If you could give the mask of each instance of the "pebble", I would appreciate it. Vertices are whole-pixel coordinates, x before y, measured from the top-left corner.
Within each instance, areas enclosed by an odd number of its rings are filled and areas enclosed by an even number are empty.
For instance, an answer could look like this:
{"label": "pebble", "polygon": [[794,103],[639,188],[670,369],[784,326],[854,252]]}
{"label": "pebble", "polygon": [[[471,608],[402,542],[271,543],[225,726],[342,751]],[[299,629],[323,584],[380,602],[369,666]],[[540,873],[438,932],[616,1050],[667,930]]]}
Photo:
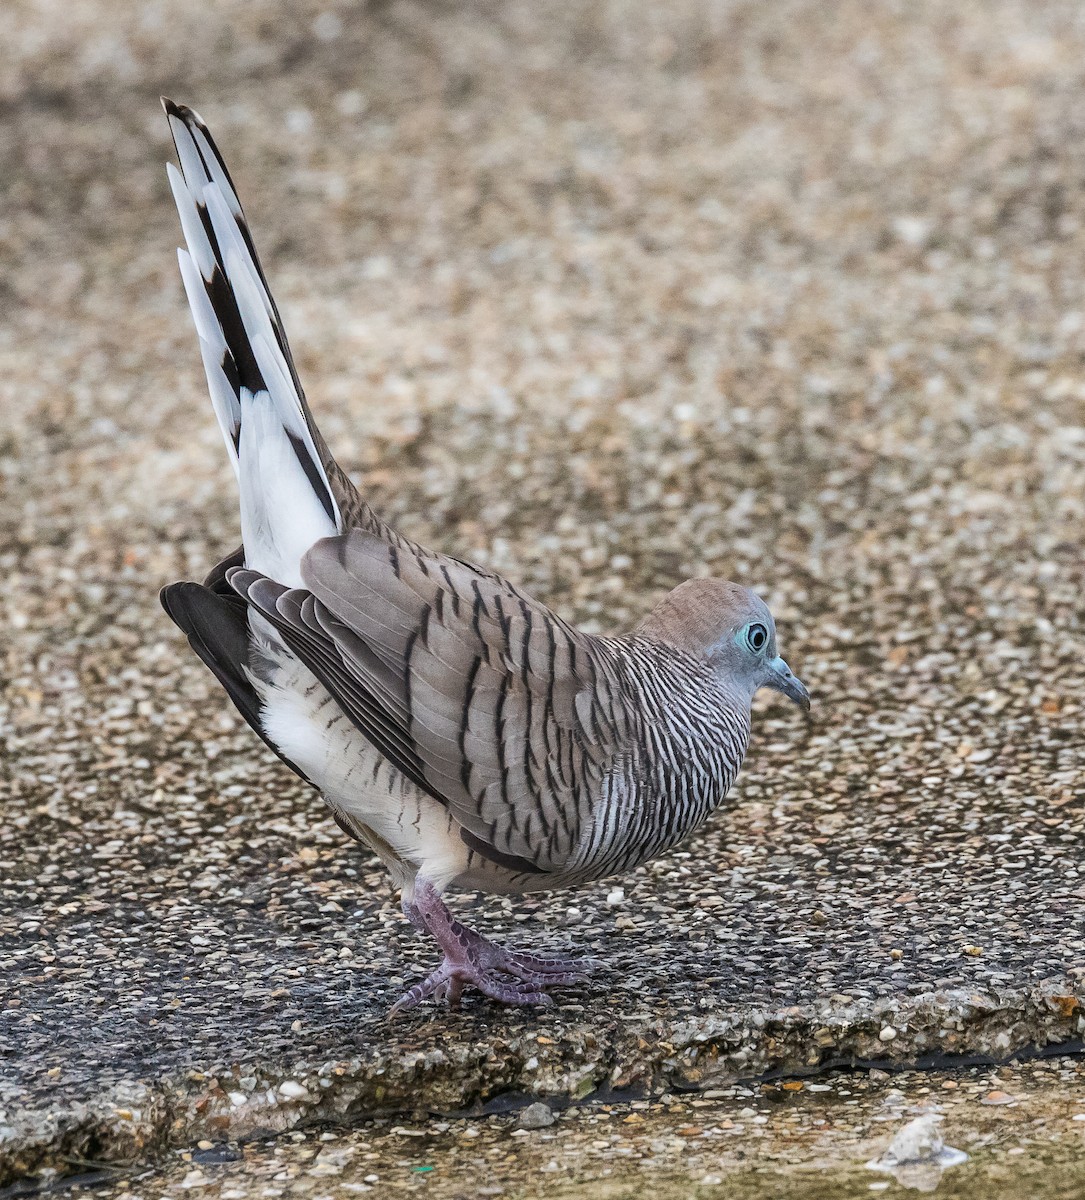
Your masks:
{"label": "pebble", "polygon": [[528,1130],[534,1130],[548,1127],[554,1124],[557,1118],[549,1106],[542,1102],[535,1102],[528,1106],[520,1116],[519,1121],[521,1128]]}

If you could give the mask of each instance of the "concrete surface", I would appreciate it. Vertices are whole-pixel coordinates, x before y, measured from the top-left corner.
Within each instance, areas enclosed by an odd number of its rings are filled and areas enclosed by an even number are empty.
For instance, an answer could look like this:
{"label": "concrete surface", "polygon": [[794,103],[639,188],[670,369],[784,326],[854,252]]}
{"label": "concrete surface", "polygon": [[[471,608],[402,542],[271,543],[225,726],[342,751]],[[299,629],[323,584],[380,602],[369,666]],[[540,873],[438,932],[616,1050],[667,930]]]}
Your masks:
{"label": "concrete surface", "polygon": [[[243,1144],[207,1140],[170,1152],[157,1165],[98,1167],[88,1164],[66,1182],[76,1195],[91,1191],[102,1200],[175,1200],[195,1193],[205,1200],[263,1200],[267,1197],[425,1196],[428,1200],[505,1197],[509,1200],[635,1200],[648,1195],[654,1200],[848,1200],[936,1191],[943,1200],[988,1200],[997,1195],[1030,1200],[1079,1200],[1085,1190],[1085,1063],[1067,1059],[992,1070],[974,1068],[945,1073],[831,1073],[813,1081],[729,1087],[698,1096],[668,1094],[656,1100],[497,1115],[484,1120],[393,1117],[362,1122],[353,1128],[311,1129]],[[915,1145],[910,1158],[891,1172],[871,1169],[902,1130],[917,1120],[933,1121],[946,1146],[968,1157],[947,1168]]]}
{"label": "concrete surface", "polygon": [[[1085,17],[1076,2],[861,4],[708,4],[283,4],[23,0],[6,6],[0,73],[0,602],[3,764],[0,833],[0,1179],[80,1159],[120,1161],[173,1146],[391,1110],[460,1110],[523,1092],[559,1098],[692,1085],[855,1059],[907,1062],[961,1052],[1000,1058],[1027,1045],[1079,1044],[1085,1024],[1083,637],[1085,482]],[[258,745],[157,607],[162,582],[200,575],[238,539],[235,493],[206,397],[173,257],[178,233],[161,166],[170,153],[158,93],[198,106],[230,159],[322,428],[380,508],[416,537],[504,570],[570,617],[605,629],[633,621],[676,580],[701,570],[749,582],[774,605],[786,654],[816,695],[810,721],[772,700],[760,705],[751,756],[730,808],[682,850],[614,885],[519,902],[461,901],[487,932],[593,950],[606,968],[553,1012],[511,1014],[474,1002],[459,1017],[427,1009],[389,1027],[383,1012],[432,957],[406,926],[375,862],[344,839],[315,798]]]}

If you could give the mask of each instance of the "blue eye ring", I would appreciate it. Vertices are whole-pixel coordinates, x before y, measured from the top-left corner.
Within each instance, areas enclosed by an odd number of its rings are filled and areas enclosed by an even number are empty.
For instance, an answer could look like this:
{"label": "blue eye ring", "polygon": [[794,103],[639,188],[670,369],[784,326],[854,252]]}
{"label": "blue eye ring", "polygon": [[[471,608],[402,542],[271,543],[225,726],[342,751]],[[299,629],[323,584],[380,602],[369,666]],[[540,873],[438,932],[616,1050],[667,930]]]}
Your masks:
{"label": "blue eye ring", "polygon": [[758,621],[747,626],[743,631],[743,639],[748,649],[755,654],[761,654],[768,645],[769,637],[769,632],[766,626]]}

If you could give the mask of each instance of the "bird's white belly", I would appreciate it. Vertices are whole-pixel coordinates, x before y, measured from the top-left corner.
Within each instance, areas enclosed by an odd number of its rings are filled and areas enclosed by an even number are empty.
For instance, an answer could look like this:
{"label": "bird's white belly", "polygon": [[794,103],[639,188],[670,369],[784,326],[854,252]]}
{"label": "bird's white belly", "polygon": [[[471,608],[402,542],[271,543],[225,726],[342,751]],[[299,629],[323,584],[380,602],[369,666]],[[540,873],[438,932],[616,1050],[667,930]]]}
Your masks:
{"label": "bird's white belly", "polygon": [[467,868],[468,851],[448,810],[404,776],[359,733],[315,676],[294,655],[259,631],[261,671],[250,676],[262,700],[262,725],[267,736],[322,792],[329,805],[345,818],[345,824],[373,848],[390,870],[398,886],[409,886],[419,871],[441,889]]}

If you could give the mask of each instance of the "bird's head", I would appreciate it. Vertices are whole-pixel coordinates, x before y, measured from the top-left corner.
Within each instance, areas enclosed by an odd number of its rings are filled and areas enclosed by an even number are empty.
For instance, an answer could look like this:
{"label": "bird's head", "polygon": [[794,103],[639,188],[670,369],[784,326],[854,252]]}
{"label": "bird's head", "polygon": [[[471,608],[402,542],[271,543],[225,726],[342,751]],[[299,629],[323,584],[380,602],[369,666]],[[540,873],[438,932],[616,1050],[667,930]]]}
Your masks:
{"label": "bird's head", "polygon": [[713,579],[699,579],[685,582],[668,594],[645,619],[638,632],[700,658],[707,659],[727,684],[752,697],[762,687],[769,687],[784,694],[806,710],[810,708],[810,693],[778,654],[775,625],[768,607],[755,593],[735,583]]}

